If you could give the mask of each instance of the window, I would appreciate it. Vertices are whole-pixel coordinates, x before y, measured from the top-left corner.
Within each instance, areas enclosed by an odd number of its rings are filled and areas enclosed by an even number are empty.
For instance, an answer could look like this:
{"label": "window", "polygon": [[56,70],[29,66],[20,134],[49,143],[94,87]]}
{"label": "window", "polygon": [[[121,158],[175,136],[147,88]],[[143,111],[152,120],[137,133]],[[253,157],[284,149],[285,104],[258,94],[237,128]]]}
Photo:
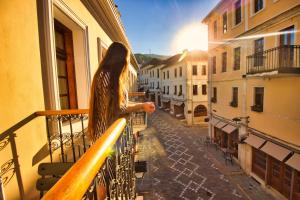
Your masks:
{"label": "window", "polygon": [[180,85],[179,88],[179,92],[178,96],[181,96],[182,94],[182,85]]}
{"label": "window", "polygon": [[214,29],[213,27],[214,31],[214,39],[217,39],[217,21],[214,21],[213,25]]}
{"label": "window", "polygon": [[174,95],[178,94],[177,93],[177,86],[174,86]]}
{"label": "window", "polygon": [[169,86],[167,86],[167,94],[169,94]]}
{"label": "window", "polygon": [[72,31],[56,20],[54,21],[55,37],[56,52],[57,68],[58,77],[59,95],[61,109],[75,109],[78,107],[77,103],[76,80],[75,72],[74,59],[73,44]]}
{"label": "window", "polygon": [[216,74],[216,56],[212,57],[212,68],[213,74]]}
{"label": "window", "polygon": [[216,103],[217,101],[217,88],[215,87],[213,87],[213,98],[212,96],[211,102]]}
{"label": "window", "polygon": [[227,52],[223,52],[222,55],[222,72],[226,72],[227,64]]}
{"label": "window", "polygon": [[202,75],[206,75],[206,65],[202,65]]}
{"label": "window", "polygon": [[179,76],[182,77],[182,67],[180,67],[179,70]]}
{"label": "window", "polygon": [[205,85],[202,85],[202,95],[207,95],[207,85],[203,84]]}
{"label": "window", "polygon": [[264,180],[265,179],[266,165],[266,157],[267,157],[265,153],[253,147],[252,150],[252,172],[254,173]]}
{"label": "window", "polygon": [[163,88],[163,94],[165,94],[165,85]]}
{"label": "window", "polygon": [[174,69],[174,75],[176,79],[177,76],[177,68]]}
{"label": "window", "polygon": [[262,38],[259,39],[254,41],[254,65],[255,67],[262,66],[263,64],[264,59],[263,55],[264,45],[264,39]]}
{"label": "window", "polygon": [[264,6],[263,3],[264,0],[254,0],[254,13],[255,13],[261,10],[263,7]]}
{"label": "window", "polygon": [[163,78],[165,81],[165,72],[163,72]]}
{"label": "window", "polygon": [[230,106],[235,107],[239,106],[238,105],[238,87],[233,87],[232,90],[232,103],[231,101]]}
{"label": "window", "polygon": [[193,95],[198,95],[198,86],[197,85],[193,85]]}
{"label": "window", "polygon": [[235,2],[235,25],[239,24],[241,21],[241,0],[239,0]]}
{"label": "window", "polygon": [[169,71],[167,71],[167,79],[169,79]]}
{"label": "window", "polygon": [[251,107],[252,111],[261,112],[263,112],[263,106],[264,92],[264,88],[262,87],[255,87],[254,90],[254,105]]}
{"label": "window", "polygon": [[159,78],[159,69],[157,69],[157,78]]}
{"label": "window", "polygon": [[234,68],[232,69],[237,70],[241,69],[240,68],[240,59],[241,51],[240,53],[241,49],[242,48],[238,47],[234,49]]}
{"label": "window", "polygon": [[223,15],[223,33],[226,33],[227,31],[227,13],[226,11]]}
{"label": "window", "polygon": [[159,82],[157,82],[157,89],[159,89],[160,85],[159,87]]}
{"label": "window", "polygon": [[192,68],[192,73],[193,75],[197,75],[197,65],[193,65]]}

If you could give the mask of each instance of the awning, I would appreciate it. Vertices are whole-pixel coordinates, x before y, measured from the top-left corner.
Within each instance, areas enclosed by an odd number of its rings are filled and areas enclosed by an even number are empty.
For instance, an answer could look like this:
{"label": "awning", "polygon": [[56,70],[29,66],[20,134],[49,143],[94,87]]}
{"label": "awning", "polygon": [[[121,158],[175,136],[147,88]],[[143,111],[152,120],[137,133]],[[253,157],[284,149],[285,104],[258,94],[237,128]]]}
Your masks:
{"label": "awning", "polygon": [[221,121],[215,118],[211,118],[213,119],[209,122],[214,126],[219,122]]}
{"label": "awning", "polygon": [[262,151],[271,156],[275,158],[280,161],[283,161],[291,152],[291,151],[285,148],[268,141],[261,149]]}
{"label": "awning", "polygon": [[229,124],[223,128],[222,129],[223,131],[229,134],[230,134],[238,128],[234,126]]}
{"label": "awning", "polygon": [[294,153],[292,157],[286,161],[286,164],[300,172],[300,154]]}
{"label": "awning", "polygon": [[265,140],[261,138],[251,134],[250,133],[249,137],[246,138],[246,140],[244,140],[244,142],[256,148],[257,149],[259,149],[265,141]]}
{"label": "awning", "polygon": [[185,103],[183,102],[176,102],[174,105],[179,106],[181,106]]}
{"label": "awning", "polygon": [[220,129],[221,129],[228,124],[222,121],[219,122],[219,123],[214,126]]}

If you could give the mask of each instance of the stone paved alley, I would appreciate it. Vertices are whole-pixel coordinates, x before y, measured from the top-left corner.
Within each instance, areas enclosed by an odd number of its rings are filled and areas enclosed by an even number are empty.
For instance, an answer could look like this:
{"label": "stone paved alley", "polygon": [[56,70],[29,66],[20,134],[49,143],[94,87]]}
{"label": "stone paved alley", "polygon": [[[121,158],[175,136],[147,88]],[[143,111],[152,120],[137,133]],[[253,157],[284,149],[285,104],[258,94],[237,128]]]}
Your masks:
{"label": "stone paved alley", "polygon": [[209,147],[203,143],[208,131],[206,127],[186,127],[184,123],[172,117],[168,114],[162,111],[157,111],[148,118],[148,129],[143,132],[139,142],[138,160],[147,160],[148,166],[148,170],[143,179],[138,180],[137,186],[139,194],[143,195],[145,199],[164,199],[168,200],[181,199],[220,199],[224,200],[245,199],[257,199],[261,200],[274,199],[274,197],[267,193],[255,181],[244,174],[237,164],[225,164],[224,160],[222,157],[221,152],[217,152],[213,147]]}

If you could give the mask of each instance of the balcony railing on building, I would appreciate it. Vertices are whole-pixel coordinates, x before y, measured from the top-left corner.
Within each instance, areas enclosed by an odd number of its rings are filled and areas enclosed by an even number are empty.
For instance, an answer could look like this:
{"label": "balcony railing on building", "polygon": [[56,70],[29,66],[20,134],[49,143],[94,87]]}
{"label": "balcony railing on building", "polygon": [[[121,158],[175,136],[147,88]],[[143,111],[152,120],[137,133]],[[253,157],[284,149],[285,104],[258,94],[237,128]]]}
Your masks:
{"label": "balcony railing on building", "polygon": [[[26,150],[16,145],[15,139],[18,135],[18,130],[27,125],[36,118],[44,117],[48,143],[47,152],[41,159],[32,162],[39,165],[37,173],[41,176],[36,183],[36,188],[40,193],[41,198],[46,193],[51,200],[54,194],[57,199],[94,199],[96,196],[101,199],[107,198],[116,199],[135,199],[135,172],[134,151],[135,139],[134,132],[139,131],[141,126],[145,127],[147,119],[145,112],[133,113],[125,118],[120,118],[93,144],[90,143],[87,136],[88,109],[82,109],[80,110],[40,111],[34,113],[19,122],[7,130],[0,134],[0,152],[11,149],[11,153],[12,157],[0,162],[1,169],[0,174],[2,178],[4,189],[14,183],[13,178],[18,183],[19,195],[21,199],[25,198],[25,193],[23,184],[22,171],[19,164],[19,152]],[[145,93],[129,93],[129,97],[143,101]],[[50,188],[52,192],[47,192]]]}
{"label": "balcony railing on building", "polygon": [[256,53],[252,55],[247,56],[247,72],[246,70],[247,75],[255,74],[260,73],[272,72],[276,71],[277,73],[281,73],[300,74],[300,45],[283,45],[285,46],[281,46],[264,51]]}

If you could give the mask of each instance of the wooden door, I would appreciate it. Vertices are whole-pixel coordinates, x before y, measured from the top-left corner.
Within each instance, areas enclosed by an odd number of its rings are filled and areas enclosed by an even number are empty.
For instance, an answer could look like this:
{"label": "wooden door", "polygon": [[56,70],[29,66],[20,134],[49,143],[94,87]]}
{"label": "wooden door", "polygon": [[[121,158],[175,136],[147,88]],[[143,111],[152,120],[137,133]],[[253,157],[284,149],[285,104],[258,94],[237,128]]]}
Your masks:
{"label": "wooden door", "polygon": [[72,33],[69,29],[55,19],[55,37],[56,51],[57,69],[59,88],[59,93],[61,109],[74,109],[78,108],[77,101],[76,87],[76,83],[74,63],[73,42]]}
{"label": "wooden door", "polygon": [[291,182],[292,172],[292,168],[286,165],[282,162],[272,157],[270,157],[270,163],[269,168],[270,166],[269,177],[269,184],[275,189],[286,197],[289,198],[290,192]]}
{"label": "wooden door", "polygon": [[295,169],[294,185],[293,186],[293,193],[292,197],[294,197],[291,199],[296,200],[300,200],[300,171],[296,171]]}
{"label": "wooden door", "polygon": [[294,43],[294,26],[287,28],[282,30],[281,32],[285,32],[284,33],[280,35],[280,39],[279,56],[279,67],[293,67],[294,51],[293,47],[291,45],[295,44]]}

